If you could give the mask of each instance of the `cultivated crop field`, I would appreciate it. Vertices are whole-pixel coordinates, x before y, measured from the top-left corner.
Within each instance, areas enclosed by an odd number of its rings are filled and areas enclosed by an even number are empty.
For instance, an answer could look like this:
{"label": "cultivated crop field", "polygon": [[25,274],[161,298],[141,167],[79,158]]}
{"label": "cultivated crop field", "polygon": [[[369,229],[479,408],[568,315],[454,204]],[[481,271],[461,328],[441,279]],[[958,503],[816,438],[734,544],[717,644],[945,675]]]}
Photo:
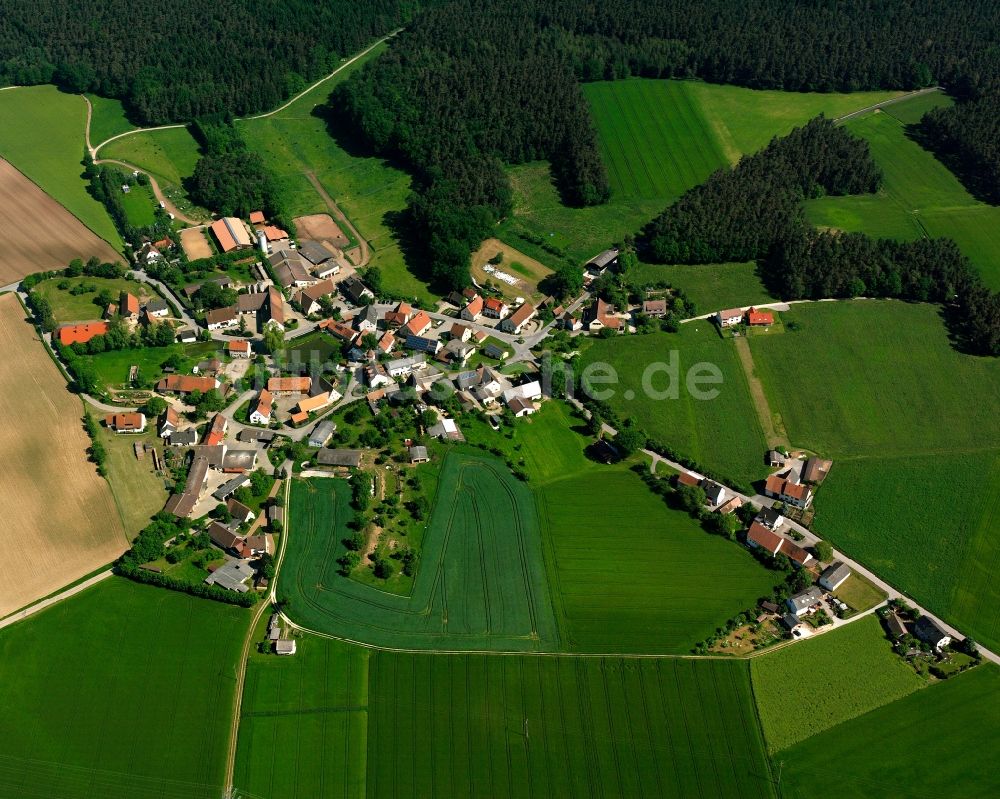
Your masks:
{"label": "cultivated crop field", "polygon": [[762,567],[750,554],[732,542],[705,532],[686,514],[671,509],[626,467],[604,467],[546,484],[538,492],[549,575],[565,646],[572,651],[686,654],[727,619],[754,605],[758,597],[770,592],[781,576]]}
{"label": "cultivated crop field", "polygon": [[253,652],[248,661],[242,705],[234,781],[236,795],[282,799],[314,799],[318,797],[364,798],[367,763],[368,697],[369,650],[315,637],[299,640],[296,654],[289,658]]}
{"label": "cultivated crop field", "polygon": [[745,662],[465,655],[441,656],[376,652],[370,662],[368,788],[369,796],[417,797],[432,796],[646,796],[669,797],[716,796],[770,797],[774,792],[753,705]]}
{"label": "cultivated crop field", "polygon": [[[926,235],[952,237],[981,273],[983,280],[995,290],[1000,289],[1000,250],[997,230],[1000,226],[1000,208],[984,204],[973,198],[945,165],[907,136],[904,123],[887,113],[880,112],[853,119],[846,123],[847,128],[869,142],[873,156],[884,172],[884,184],[876,196],[834,197],[811,200],[806,203],[807,216],[814,224],[852,231],[861,231],[877,237],[913,239]],[[911,102],[922,108],[926,101],[921,97],[890,107],[891,113],[907,118],[906,106]]]}
{"label": "cultivated crop field", "polygon": [[[601,362],[613,365],[620,379],[609,402],[622,418],[633,418],[652,438],[665,442],[681,453],[744,484],[748,484],[767,475],[763,460],[766,443],[758,421],[745,376],[732,343],[720,338],[710,321],[698,321],[683,325],[678,334],[655,334],[591,340],[585,345],[580,366]],[[643,390],[642,375],[651,363],[668,363],[672,350],[678,355],[680,384],[677,399],[653,399]],[[714,364],[722,372],[723,382],[716,386],[703,384],[702,389],[718,388],[719,396],[710,400],[698,400],[686,389],[685,378],[689,369],[699,363]],[[664,373],[657,373],[652,386],[659,391],[664,391],[670,381]]]}
{"label": "cultivated crop field", "polygon": [[854,718],[921,688],[925,684],[914,670],[893,652],[877,618],[868,616],[839,629],[751,659],[750,668],[758,710],[769,750],[774,753],[849,719]]}
{"label": "cultivated crop field", "polygon": [[8,419],[0,428],[0,460],[4,465],[4,478],[0,484],[0,495],[7,519],[13,522],[2,526],[5,555],[0,561],[0,618],[112,561],[128,547],[128,540],[109,487],[87,460],[86,449],[91,445],[82,425],[83,408],[78,398],[68,392],[63,378],[38,341],[15,294],[0,295],[0,350],[5,353],[0,370],[0,396]]}
{"label": "cultivated crop field", "polygon": [[0,159],[0,206],[4,211],[0,221],[0,233],[5,243],[4,254],[0,262],[0,286],[12,283],[30,273],[63,267],[75,258],[88,258],[95,255],[102,260],[113,262],[121,260],[121,256],[107,243],[5,160]]}
{"label": "cultivated crop field", "polygon": [[389,594],[338,574],[336,560],[345,551],[341,540],[349,534],[346,524],[352,518],[346,481],[319,477],[293,484],[288,551],[279,585],[281,596],[289,599],[288,615],[303,626],[349,639],[384,646],[461,649],[556,650],[557,631],[545,580],[534,501],[528,488],[510,475],[503,463],[493,458],[452,451],[443,463],[434,505],[423,540],[413,591],[409,596]]}
{"label": "cultivated crop field", "polygon": [[0,738],[5,742],[0,757],[0,796],[11,799],[30,796],[66,799],[160,797],[172,799],[214,799],[221,795],[238,654],[249,617],[245,610],[113,577],[33,617],[0,631]]}
{"label": "cultivated crop field", "polygon": [[892,799],[903,796],[991,797],[1000,794],[1000,774],[991,755],[1000,736],[1000,669],[989,664],[905,697],[806,740],[780,753],[785,765],[782,787],[786,799],[811,799],[816,795],[817,775],[836,773],[837,795],[851,799]]}

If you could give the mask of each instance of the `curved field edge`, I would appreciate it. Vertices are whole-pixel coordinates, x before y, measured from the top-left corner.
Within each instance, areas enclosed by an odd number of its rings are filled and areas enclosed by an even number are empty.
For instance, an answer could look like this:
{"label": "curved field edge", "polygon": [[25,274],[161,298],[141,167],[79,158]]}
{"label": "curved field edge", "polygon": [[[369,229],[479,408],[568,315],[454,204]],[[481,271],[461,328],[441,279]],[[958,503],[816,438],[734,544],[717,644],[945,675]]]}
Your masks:
{"label": "curved field edge", "polygon": [[286,614],[304,627],[352,641],[386,647],[456,650],[494,649],[516,651],[557,648],[557,633],[546,584],[533,499],[528,489],[511,476],[503,463],[493,458],[450,451],[443,464],[411,596],[393,595],[336,574],[336,560],[342,555],[351,517],[347,484],[335,478],[315,478],[293,484],[288,551],[279,593],[290,602]]}

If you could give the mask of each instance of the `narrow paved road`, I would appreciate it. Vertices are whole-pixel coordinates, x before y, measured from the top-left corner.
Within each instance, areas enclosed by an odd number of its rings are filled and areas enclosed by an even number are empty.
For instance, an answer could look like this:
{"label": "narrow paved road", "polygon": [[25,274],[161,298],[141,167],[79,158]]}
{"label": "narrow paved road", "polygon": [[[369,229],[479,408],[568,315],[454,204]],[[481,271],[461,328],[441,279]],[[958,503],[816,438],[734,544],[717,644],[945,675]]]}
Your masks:
{"label": "narrow paved road", "polygon": [[943,87],[930,87],[913,91],[900,96],[883,101],[836,118],[833,120],[836,122],[842,122],[869,112],[908,100],[918,96],[934,92],[943,91]]}
{"label": "narrow paved road", "polygon": [[112,569],[108,569],[54,595],[18,611],[0,620],[0,629],[7,627],[55,604],[73,596],[102,581],[113,575]]}

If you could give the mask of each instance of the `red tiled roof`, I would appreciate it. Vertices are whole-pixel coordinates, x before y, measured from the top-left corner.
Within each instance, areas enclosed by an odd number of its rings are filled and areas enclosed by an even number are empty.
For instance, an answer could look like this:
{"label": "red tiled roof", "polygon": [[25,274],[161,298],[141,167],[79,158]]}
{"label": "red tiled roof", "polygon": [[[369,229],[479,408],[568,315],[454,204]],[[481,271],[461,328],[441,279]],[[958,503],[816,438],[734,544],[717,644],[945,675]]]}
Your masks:
{"label": "red tiled roof", "polygon": [[138,315],[139,311],[139,303],[137,297],[130,293],[123,291],[120,295],[119,305],[120,311],[122,315]]}
{"label": "red tiled roof", "polygon": [[787,539],[784,539],[781,551],[784,554],[791,560],[800,566],[812,559],[812,556],[802,548]]}
{"label": "red tiled roof", "polygon": [[64,345],[70,345],[74,343],[84,343],[99,335],[103,335],[108,332],[109,327],[108,323],[103,321],[93,321],[76,324],[66,325],[59,328],[57,332],[60,343]]}
{"label": "red tiled roof", "polygon": [[484,308],[488,310],[499,312],[505,307],[505,303],[498,298],[490,297],[485,300]]}
{"label": "red tiled roof", "polygon": [[469,302],[463,310],[473,315],[477,315],[482,312],[484,304],[482,297],[475,295]]}
{"label": "red tiled roof", "polygon": [[526,302],[519,307],[512,315],[510,318],[510,322],[516,326],[522,324],[528,320],[535,312],[534,306]]}
{"label": "red tiled roof", "polygon": [[751,308],[747,315],[748,319],[748,324],[753,325],[770,325],[774,323],[774,317],[773,313],[764,311],[758,311],[754,308]]}
{"label": "red tiled roof", "polygon": [[701,483],[701,479],[687,472],[682,472],[677,477],[677,483],[681,485],[692,486],[699,486]]}
{"label": "red tiled roof", "polygon": [[427,313],[421,310],[409,320],[404,329],[404,331],[413,335],[419,335],[427,329],[431,324],[431,320]]}
{"label": "red tiled roof", "polygon": [[275,241],[288,238],[288,233],[282,229],[272,225],[268,225],[263,228],[263,231],[268,241]]}
{"label": "red tiled roof", "polygon": [[218,446],[223,442],[228,422],[226,418],[218,413],[214,418],[206,434],[203,444],[206,446]]}
{"label": "red tiled roof", "polygon": [[249,214],[249,219],[252,224],[264,224],[265,220],[265,214],[261,211],[254,211]]}
{"label": "red tiled roof", "polygon": [[156,390],[164,392],[190,393],[194,391],[207,392],[216,389],[216,379],[209,377],[182,375],[168,375],[156,383]]}
{"label": "red tiled roof", "polygon": [[270,417],[272,410],[272,404],[273,400],[271,392],[264,388],[259,394],[254,405],[251,409],[250,413],[258,412],[265,417]]}
{"label": "red tiled roof", "polygon": [[381,338],[378,343],[378,349],[386,353],[392,350],[395,343],[395,337],[392,332],[387,331]]}
{"label": "red tiled roof", "polygon": [[757,521],[754,521],[748,531],[747,536],[748,541],[761,547],[773,554],[781,551],[782,547],[786,540]]}
{"label": "red tiled roof", "polygon": [[237,340],[235,341],[230,341],[226,342],[226,350],[230,352],[250,353],[250,342],[246,340]]}
{"label": "red tiled roof", "polygon": [[308,393],[312,383],[311,378],[307,377],[273,377],[268,380],[267,391],[274,393],[279,392]]}
{"label": "red tiled roof", "polygon": [[116,431],[122,431],[141,430],[144,423],[144,416],[140,413],[132,412],[130,413],[120,413],[107,415],[105,421],[107,427]]}

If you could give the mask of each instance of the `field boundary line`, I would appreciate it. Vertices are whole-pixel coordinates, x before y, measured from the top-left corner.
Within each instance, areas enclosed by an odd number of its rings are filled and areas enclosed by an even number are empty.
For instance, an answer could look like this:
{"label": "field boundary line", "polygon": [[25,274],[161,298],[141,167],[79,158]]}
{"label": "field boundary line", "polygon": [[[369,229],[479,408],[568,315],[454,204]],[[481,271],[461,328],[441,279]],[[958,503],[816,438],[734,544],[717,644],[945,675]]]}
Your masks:
{"label": "field boundary line", "polygon": [[55,594],[37,601],[0,619],[0,629],[8,627],[83,591],[114,575],[112,569],[108,568],[99,573],[60,591]]}

